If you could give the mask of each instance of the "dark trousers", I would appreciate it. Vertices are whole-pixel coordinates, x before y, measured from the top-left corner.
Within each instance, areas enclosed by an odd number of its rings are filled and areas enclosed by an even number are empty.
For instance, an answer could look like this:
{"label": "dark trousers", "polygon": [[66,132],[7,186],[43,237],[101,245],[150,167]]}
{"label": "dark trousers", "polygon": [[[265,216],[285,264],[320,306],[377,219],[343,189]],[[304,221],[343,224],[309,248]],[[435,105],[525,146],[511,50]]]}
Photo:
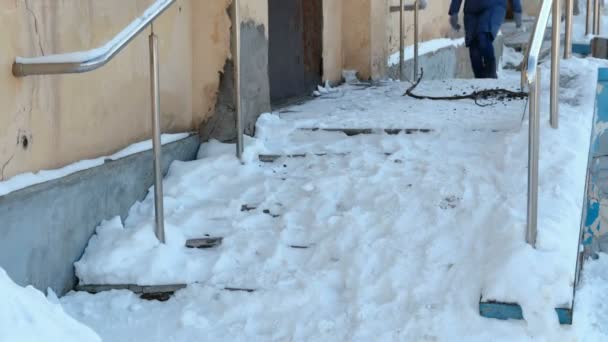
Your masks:
{"label": "dark trousers", "polygon": [[494,51],[492,35],[488,32],[478,32],[469,43],[469,50],[472,67],[476,78],[497,78],[496,64],[496,60]]}

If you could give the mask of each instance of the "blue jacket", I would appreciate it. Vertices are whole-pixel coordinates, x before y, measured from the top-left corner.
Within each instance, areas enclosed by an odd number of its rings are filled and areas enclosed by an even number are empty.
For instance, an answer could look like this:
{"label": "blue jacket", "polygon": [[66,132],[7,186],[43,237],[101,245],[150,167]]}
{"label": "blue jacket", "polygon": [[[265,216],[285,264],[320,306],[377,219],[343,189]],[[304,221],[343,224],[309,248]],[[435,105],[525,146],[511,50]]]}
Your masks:
{"label": "blue jacket", "polygon": [[[492,8],[497,7],[502,7],[504,10],[506,7],[506,0],[465,0],[464,13],[473,14],[480,13]],[[463,0],[452,0],[449,11],[449,15],[459,14],[461,6]],[[516,2],[519,7],[521,13],[521,5],[520,0],[514,0],[514,11],[517,12],[515,9],[516,5],[515,4]]]}

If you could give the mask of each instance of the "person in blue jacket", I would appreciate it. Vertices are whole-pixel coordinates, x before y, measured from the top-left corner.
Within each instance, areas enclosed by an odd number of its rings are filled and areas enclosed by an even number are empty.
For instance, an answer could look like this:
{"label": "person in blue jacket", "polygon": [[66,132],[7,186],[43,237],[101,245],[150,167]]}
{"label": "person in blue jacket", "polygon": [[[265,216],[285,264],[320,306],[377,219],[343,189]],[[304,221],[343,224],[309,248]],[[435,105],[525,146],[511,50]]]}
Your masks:
{"label": "person in blue jacket", "polygon": [[[496,65],[496,59],[494,51],[493,42],[505,18],[506,12],[506,0],[464,0],[464,14],[465,42],[469,50],[472,67],[476,78],[497,78]],[[461,5],[463,0],[452,0],[449,11],[451,27],[458,32],[461,28],[458,22]],[[518,12],[521,13],[521,5]]]}

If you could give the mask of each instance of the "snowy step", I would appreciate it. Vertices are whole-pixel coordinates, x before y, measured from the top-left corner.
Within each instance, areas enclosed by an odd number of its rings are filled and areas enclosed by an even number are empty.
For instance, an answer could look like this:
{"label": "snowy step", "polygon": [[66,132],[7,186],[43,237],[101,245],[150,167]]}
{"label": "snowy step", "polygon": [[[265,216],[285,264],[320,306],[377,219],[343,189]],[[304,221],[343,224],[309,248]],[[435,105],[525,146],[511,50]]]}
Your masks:
{"label": "snowy step", "polygon": [[[340,130],[347,134],[362,134],[383,131],[390,134],[419,132],[426,133],[436,130],[510,130],[519,128],[525,113],[527,99],[493,98],[477,100],[470,99],[454,100],[442,100],[416,99],[403,95],[411,85],[404,82],[388,82],[364,88],[348,84],[338,88],[337,93],[327,97],[323,97],[290,107],[284,111],[276,113],[284,122],[300,129],[318,129],[334,131]],[[483,90],[502,88],[516,92],[520,92],[520,78],[513,74],[507,74],[499,80],[474,79],[424,80],[415,88],[414,94],[424,96],[457,96]],[[267,136],[281,134],[280,130],[267,131]]]}
{"label": "snowy step", "polygon": [[[130,291],[138,295],[143,299],[150,300],[166,301],[178,291],[186,288],[188,284],[151,285],[120,284],[116,284],[114,285],[77,285],[75,289],[76,291],[96,294],[104,292],[125,290]],[[251,293],[257,290],[252,288],[232,287],[224,287],[223,290],[231,292],[246,292]]]}
{"label": "snowy step", "polygon": [[[258,205],[255,205],[245,204],[241,206],[241,211],[244,212],[254,211],[258,209]],[[264,209],[263,208],[262,213],[270,216],[273,218],[277,218],[282,216],[273,212],[269,209]]]}
{"label": "snowy step", "polygon": [[433,131],[432,129],[422,128],[327,128],[312,127],[308,128],[300,128],[300,130],[309,131],[341,132],[349,136],[353,136],[365,134],[372,134],[385,133],[390,135],[394,135],[402,133],[404,134],[425,133],[429,133]]}
{"label": "snowy step", "polygon": [[[279,160],[284,158],[289,159],[306,158],[311,156],[320,157],[344,157],[352,154],[348,152],[344,152],[328,153],[323,152],[321,153],[308,153],[286,154],[262,154],[258,155],[259,162],[268,163],[273,163]],[[382,153],[386,156],[389,156],[393,153],[386,152]]]}
{"label": "snowy step", "polygon": [[148,286],[142,286],[131,284],[124,284],[122,285],[80,285],[76,286],[75,290],[81,292],[87,292],[93,294],[117,290],[127,290],[139,295],[141,299],[150,300],[167,301],[173,294],[179,290],[186,288],[187,284],[160,285]]}
{"label": "snowy step", "polygon": [[186,247],[191,248],[204,249],[217,247],[217,246],[221,245],[222,241],[223,241],[223,237],[204,237],[206,238],[189,239],[186,243]]}
{"label": "snowy step", "polygon": [[[503,320],[523,320],[524,318],[523,311],[520,305],[513,303],[505,303],[494,301],[483,301],[483,298],[479,304],[479,311],[481,316],[488,318]],[[556,308],[555,310],[559,323],[563,325],[571,325],[573,321],[573,311],[571,306],[567,308]]]}

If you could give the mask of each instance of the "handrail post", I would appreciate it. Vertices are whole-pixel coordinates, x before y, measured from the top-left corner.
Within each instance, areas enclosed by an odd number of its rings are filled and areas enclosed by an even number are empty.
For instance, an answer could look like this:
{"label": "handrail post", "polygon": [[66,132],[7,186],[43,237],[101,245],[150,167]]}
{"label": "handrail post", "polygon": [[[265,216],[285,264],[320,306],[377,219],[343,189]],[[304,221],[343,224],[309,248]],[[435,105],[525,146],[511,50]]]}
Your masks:
{"label": "handrail post", "polygon": [[535,248],[536,247],[537,233],[538,203],[539,156],[539,134],[540,130],[539,107],[539,96],[540,70],[537,70],[536,79],[530,80],[529,87],[529,130],[528,153],[528,180],[527,211],[526,242]]}
{"label": "handrail post", "polygon": [[236,153],[237,158],[242,161],[244,150],[244,131],[242,119],[241,83],[241,36],[240,13],[240,0],[234,0],[233,4],[234,8],[234,17],[235,43],[234,69],[235,87],[236,117],[236,132],[237,136]]}
{"label": "handrail post", "polygon": [[153,134],[153,154],[154,176],[154,193],[155,215],[155,235],[161,243],[165,243],[164,219],[162,171],[161,136],[160,111],[160,91],[159,72],[158,49],[158,39],[154,32],[153,24],[152,24],[149,39],[151,95],[152,122]]}
{"label": "handrail post", "polygon": [[559,89],[560,67],[560,40],[561,36],[560,32],[561,20],[561,0],[553,0],[552,29],[551,65],[550,105],[550,123],[553,128],[558,128],[559,110]]}
{"label": "handrail post", "polygon": [[572,23],[574,7],[574,0],[566,0],[565,17],[565,27],[564,50],[564,54],[563,58],[568,60],[571,56],[572,50]]}
{"label": "handrail post", "polygon": [[591,34],[592,30],[591,20],[592,6],[592,1],[595,1],[593,0],[586,0],[586,12],[585,31],[585,35],[587,35]]}
{"label": "handrail post", "polygon": [[594,0],[594,15],[593,26],[594,24],[593,33],[595,35],[599,35],[600,33],[601,13],[600,4],[600,0]]}
{"label": "handrail post", "polygon": [[400,0],[400,18],[399,16],[400,23],[399,27],[400,31],[399,36],[400,41],[399,46],[399,55],[400,59],[399,64],[399,75],[400,81],[404,80],[403,74],[404,56],[404,0]]}
{"label": "handrail post", "polygon": [[419,39],[419,0],[415,0],[414,3],[414,67],[413,80],[411,81],[416,81],[418,77],[419,49],[418,51]]}

